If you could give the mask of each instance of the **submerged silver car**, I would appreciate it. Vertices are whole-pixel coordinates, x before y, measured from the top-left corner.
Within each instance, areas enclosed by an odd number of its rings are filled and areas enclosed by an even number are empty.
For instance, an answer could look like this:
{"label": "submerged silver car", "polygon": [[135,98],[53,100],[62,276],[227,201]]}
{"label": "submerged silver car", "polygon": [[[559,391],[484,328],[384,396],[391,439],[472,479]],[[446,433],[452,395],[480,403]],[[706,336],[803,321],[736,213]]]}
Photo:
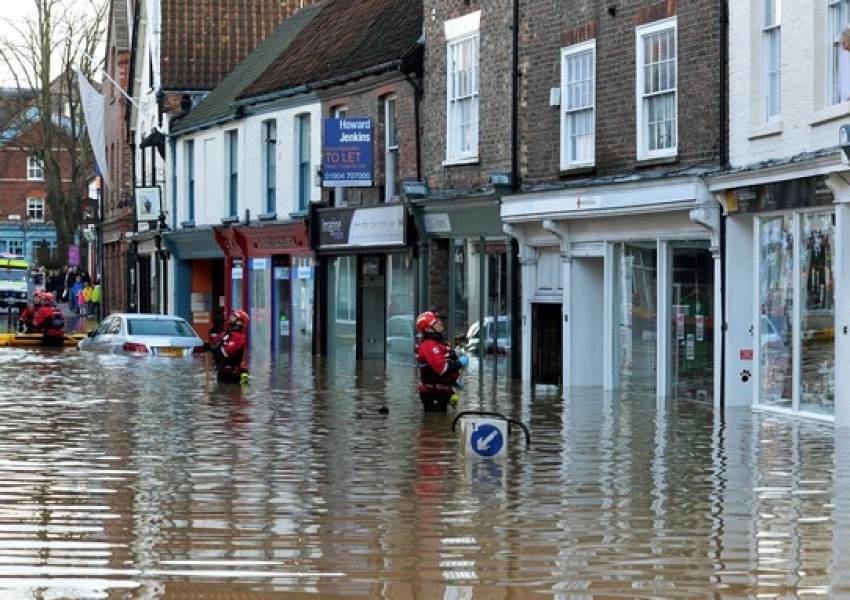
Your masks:
{"label": "submerged silver car", "polygon": [[79,350],[109,353],[125,353],[139,355],[178,357],[184,357],[204,352],[204,342],[186,320],[178,316],[138,313],[116,313],[107,317],[78,344]]}

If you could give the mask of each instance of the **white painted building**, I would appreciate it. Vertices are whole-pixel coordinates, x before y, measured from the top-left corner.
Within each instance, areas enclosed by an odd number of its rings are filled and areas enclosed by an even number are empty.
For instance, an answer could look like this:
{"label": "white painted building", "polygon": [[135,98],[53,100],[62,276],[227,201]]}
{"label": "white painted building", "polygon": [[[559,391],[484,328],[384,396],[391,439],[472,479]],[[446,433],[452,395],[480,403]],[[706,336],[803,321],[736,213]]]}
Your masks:
{"label": "white painted building", "polygon": [[837,426],[850,426],[850,389],[846,366],[850,351],[850,303],[848,228],[850,224],[850,174],[845,156],[839,150],[839,128],[850,121],[849,103],[850,57],[837,43],[837,34],[850,17],[849,0],[802,2],[791,0],[748,0],[729,3],[729,150],[731,170],[710,179],[710,189],[725,208],[725,275],[723,279],[726,338],[723,345],[725,404],[834,421]]}

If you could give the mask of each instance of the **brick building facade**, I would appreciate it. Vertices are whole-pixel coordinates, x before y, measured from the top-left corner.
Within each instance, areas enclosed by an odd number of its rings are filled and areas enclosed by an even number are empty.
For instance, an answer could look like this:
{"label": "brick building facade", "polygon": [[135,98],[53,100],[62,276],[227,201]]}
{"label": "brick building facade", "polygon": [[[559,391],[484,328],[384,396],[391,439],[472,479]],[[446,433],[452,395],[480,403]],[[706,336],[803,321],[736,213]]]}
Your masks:
{"label": "brick building facade", "polygon": [[520,312],[538,326],[521,331],[522,379],[561,386],[592,385],[610,389],[648,389],[659,395],[719,401],[720,330],[712,325],[723,317],[720,289],[720,206],[708,191],[706,178],[724,167],[726,142],[725,33],[722,3],[643,0],[626,5],[598,2],[527,3],[522,10],[519,40],[521,193],[502,198],[501,217],[520,249],[522,295]]}

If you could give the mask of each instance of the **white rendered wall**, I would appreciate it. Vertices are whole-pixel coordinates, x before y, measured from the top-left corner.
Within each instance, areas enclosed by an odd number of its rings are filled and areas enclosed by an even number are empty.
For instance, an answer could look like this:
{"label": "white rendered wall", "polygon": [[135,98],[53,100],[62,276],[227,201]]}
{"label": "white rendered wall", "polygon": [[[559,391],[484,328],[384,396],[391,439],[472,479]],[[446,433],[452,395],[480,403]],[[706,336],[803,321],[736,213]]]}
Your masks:
{"label": "white rendered wall", "polygon": [[565,382],[571,386],[603,386],[604,346],[604,320],[612,318],[611,312],[606,313],[604,300],[604,260],[601,256],[591,258],[572,258],[572,283],[569,287],[573,306],[571,320],[573,347],[563,349],[569,353],[568,361],[571,365],[570,373],[571,381]]}
{"label": "white rendered wall", "polygon": [[[748,214],[727,219],[726,272],[724,280],[726,321],[728,328],[726,333],[725,362],[726,366],[724,382],[726,406],[749,406],[754,402],[758,384],[755,359],[757,350],[755,338],[751,330],[754,325],[754,292],[753,219]],[[742,352],[752,351],[753,359],[742,358]]]}
{"label": "white rendered wall", "polygon": [[850,117],[850,102],[829,106],[826,97],[829,39],[825,2],[801,2],[797,0],[783,0],[781,8],[781,118],[771,123],[764,123],[761,95],[762,84],[760,12],[760,2],[742,1],[729,2],[729,57],[730,161],[733,166],[755,164],[771,159],[787,158],[806,152],[835,147],[838,142],[838,127]]}
{"label": "white rendered wall", "polygon": [[242,223],[247,209],[252,219],[265,212],[265,180],[263,156],[265,145],[262,122],[273,119],[277,120],[276,166],[277,187],[276,210],[279,219],[287,219],[290,214],[297,211],[297,155],[296,122],[299,115],[310,113],[311,129],[311,147],[310,202],[321,200],[321,187],[317,185],[316,169],[321,163],[321,140],[322,124],[320,103],[312,103],[278,110],[254,116],[218,127],[181,136],[177,142],[176,183],[178,198],[176,223],[189,219],[186,172],[186,140],[194,140],[195,172],[195,225],[219,225],[223,216],[229,216],[228,178],[225,132],[238,129],[238,167],[239,185],[237,213]]}

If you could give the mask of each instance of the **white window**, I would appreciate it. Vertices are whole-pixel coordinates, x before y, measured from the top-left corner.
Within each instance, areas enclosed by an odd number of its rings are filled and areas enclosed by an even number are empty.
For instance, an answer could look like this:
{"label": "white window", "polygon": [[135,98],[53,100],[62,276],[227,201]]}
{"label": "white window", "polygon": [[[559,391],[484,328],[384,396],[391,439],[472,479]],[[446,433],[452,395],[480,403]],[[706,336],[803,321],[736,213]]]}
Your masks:
{"label": "white window", "polygon": [[40,198],[27,198],[27,214],[30,221],[37,222],[43,222],[45,218],[45,210],[44,199]]}
{"label": "white window", "polygon": [[41,160],[33,157],[27,157],[27,180],[44,180],[43,164]]}
{"label": "white window", "polygon": [[238,216],[238,188],[239,184],[238,179],[238,130],[231,130],[226,132],[226,142],[227,158],[226,171],[227,175],[228,209],[227,216]]}
{"label": "white window", "polygon": [[385,98],[384,107],[385,139],[385,201],[389,200],[398,195],[399,165],[399,154],[398,131],[396,104],[396,96],[389,96]]}
{"label": "white window", "polygon": [[480,11],[445,22],[447,45],[447,152],[446,162],[451,163],[475,162],[478,158],[479,66],[479,31]]}
{"label": "white window", "polygon": [[637,121],[638,125],[637,138],[638,143],[637,156],[638,160],[675,156],[677,151],[677,22],[675,17],[637,28]]}
{"label": "white window", "polygon": [[595,156],[595,40],[562,49],[561,100],[561,169],[593,165]]}
{"label": "white window", "polygon": [[781,39],[780,25],[781,21],[781,5],[780,0],[762,0],[762,89],[764,117],[765,122],[778,119],[781,113],[780,89],[781,81],[781,55],[780,51]]}
{"label": "white window", "polygon": [[846,101],[850,98],[850,52],[843,50],[837,39],[841,30],[850,20],[850,0],[828,0],[828,34],[832,40],[828,62],[827,79],[827,104],[832,105]]}
{"label": "white window", "polygon": [[311,119],[310,114],[304,114],[296,116],[296,136],[297,180],[296,185],[298,209],[299,212],[305,212],[309,206],[311,191],[311,147],[310,143],[311,139]]}
{"label": "white window", "polygon": [[187,187],[186,191],[187,195],[187,216],[189,221],[194,221],[195,217],[195,185],[196,187],[195,173],[194,140],[187,140],[185,146],[185,166]]}
{"label": "white window", "polygon": [[264,179],[265,213],[276,213],[276,155],[277,133],[277,125],[276,121],[272,119],[263,122],[263,145],[262,145],[264,169]]}

